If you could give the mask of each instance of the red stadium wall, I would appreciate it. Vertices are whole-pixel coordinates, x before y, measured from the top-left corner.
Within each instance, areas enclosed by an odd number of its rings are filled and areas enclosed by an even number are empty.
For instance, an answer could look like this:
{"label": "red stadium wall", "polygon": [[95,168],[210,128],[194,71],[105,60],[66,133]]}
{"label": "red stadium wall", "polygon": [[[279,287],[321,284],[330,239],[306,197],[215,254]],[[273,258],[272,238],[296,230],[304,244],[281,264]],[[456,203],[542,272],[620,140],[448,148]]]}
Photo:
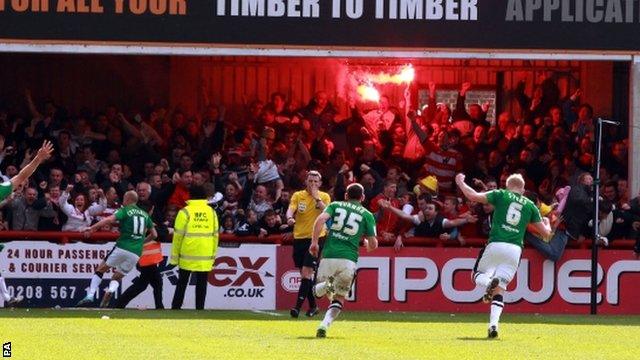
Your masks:
{"label": "red stadium wall", "polygon": [[[450,312],[484,312],[488,307],[480,301],[484,290],[475,286],[470,279],[479,249],[439,248],[405,248],[397,255],[392,248],[382,248],[368,254],[361,253],[358,273],[351,299],[346,308],[350,310]],[[568,250],[557,264],[545,259],[534,250],[527,249],[524,253],[516,279],[510,284],[505,300],[508,312],[523,313],[552,313],[589,314],[590,250]],[[599,311],[604,314],[640,314],[640,308],[637,304],[638,289],[637,285],[640,280],[640,261],[632,259],[632,251],[613,250],[600,252]],[[288,309],[294,305],[299,278],[291,260],[291,247],[279,247],[278,260],[276,304],[277,309]]]}
{"label": "red stadium wall", "polygon": [[[527,61],[521,60],[435,59],[408,60],[380,59],[346,59],[288,58],[266,57],[187,57],[145,56],[21,54],[1,54],[0,59],[0,83],[11,84],[0,89],[0,100],[9,105],[24,106],[24,89],[30,89],[38,106],[47,97],[77,113],[84,107],[94,110],[113,103],[125,111],[145,108],[151,102],[181,107],[189,115],[195,115],[204,108],[203,90],[212,102],[226,105],[231,117],[239,114],[238,110],[245,100],[259,99],[267,102],[270,94],[278,91],[305,105],[317,90],[325,90],[339,107],[343,106],[344,98],[340,93],[344,87],[341,79],[345,69],[364,68],[371,72],[388,71],[411,62],[416,70],[415,84],[424,86],[430,81],[435,81],[443,87],[458,87],[460,83],[468,81],[478,88],[496,88],[498,71],[504,75],[503,89],[507,95],[515,88],[521,79],[526,79],[527,93],[531,93],[532,89],[547,72],[551,71],[561,75],[557,80],[563,97],[579,86],[583,91],[583,101],[590,103],[602,114],[610,114],[612,103],[612,63],[544,60]],[[395,105],[402,97],[403,87],[390,86],[383,89]],[[516,113],[520,111],[515,98],[506,95],[504,107]]]}
{"label": "red stadium wall", "polygon": [[61,104],[73,114],[78,114],[83,107],[95,111],[103,111],[106,105],[114,104],[123,111],[144,109],[152,101],[159,104],[167,104],[169,100],[169,82],[170,62],[168,57],[154,56],[77,55],[25,54],[1,54],[0,59],[0,97],[0,105],[17,106],[19,111],[26,107],[24,89],[31,90],[35,103],[41,111],[44,99],[53,99],[56,104]]}

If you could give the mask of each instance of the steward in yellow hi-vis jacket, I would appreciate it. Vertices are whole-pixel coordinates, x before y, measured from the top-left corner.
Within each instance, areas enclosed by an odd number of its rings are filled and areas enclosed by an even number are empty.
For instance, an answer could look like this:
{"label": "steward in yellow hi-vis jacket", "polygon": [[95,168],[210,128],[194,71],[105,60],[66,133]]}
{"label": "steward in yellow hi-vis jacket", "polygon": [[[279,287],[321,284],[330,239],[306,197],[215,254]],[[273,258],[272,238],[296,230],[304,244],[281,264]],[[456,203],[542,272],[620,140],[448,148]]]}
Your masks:
{"label": "steward in yellow hi-vis jacket", "polygon": [[218,221],[216,213],[207,203],[205,189],[199,186],[193,186],[190,190],[190,196],[191,200],[187,201],[187,206],[180,210],[175,221],[173,240],[170,264],[179,266],[179,277],[172,303],[172,309],[181,309],[185,293],[192,271],[196,278],[196,309],[204,309],[207,287],[208,274],[212,270],[218,243]]}

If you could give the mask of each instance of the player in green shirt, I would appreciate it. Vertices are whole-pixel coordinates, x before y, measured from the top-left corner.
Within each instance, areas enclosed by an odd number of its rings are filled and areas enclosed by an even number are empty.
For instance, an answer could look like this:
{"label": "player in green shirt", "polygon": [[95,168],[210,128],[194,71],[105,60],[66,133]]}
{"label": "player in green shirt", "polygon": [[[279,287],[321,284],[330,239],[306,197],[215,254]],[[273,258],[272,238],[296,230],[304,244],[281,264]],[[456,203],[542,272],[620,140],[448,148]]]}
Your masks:
{"label": "player in green shirt", "polygon": [[326,223],[330,221],[329,230],[324,245],[318,271],[317,282],[312,291],[317,298],[327,295],[331,303],[320,326],[317,331],[316,337],[326,337],[326,330],[341,312],[345,298],[349,292],[356,272],[360,241],[364,236],[364,244],[368,251],[372,251],[377,248],[376,223],[373,214],[360,204],[364,199],[364,189],[361,184],[355,183],[348,186],[346,190],[346,201],[334,202],[328,205],[315,221],[313,228],[312,239],[309,252],[317,258],[319,250],[319,237]]}
{"label": "player in green shirt", "polygon": [[[51,142],[45,140],[42,146],[38,151],[35,157],[16,175],[8,181],[0,183],[0,201],[4,200],[7,197],[22,184],[25,183],[38,167],[38,166],[51,157],[54,148]],[[9,293],[4,279],[0,273],[0,297],[4,299],[5,303],[5,306],[12,306],[17,304],[22,301],[23,297],[12,297]],[[0,251],[3,251],[4,245],[0,244]]]}
{"label": "player in green shirt", "polygon": [[110,282],[109,286],[106,290],[100,305],[102,307],[107,307],[113,293],[118,289],[120,280],[125,276],[136,266],[143,249],[143,243],[157,239],[157,233],[149,214],[137,206],[138,196],[135,191],[127,191],[123,198],[123,207],[119,209],[112,215],[103,219],[85,230],[85,237],[106,225],[119,223],[120,234],[113,249],[97,269],[91,280],[91,284],[85,297],[79,302],[78,306],[90,304],[94,301],[95,294],[105,272],[111,268],[115,270]]}
{"label": "player in green shirt", "polygon": [[520,261],[525,233],[528,224],[532,223],[538,232],[545,237],[549,237],[552,231],[547,218],[542,218],[536,205],[523,195],[525,190],[525,182],[521,174],[512,174],[507,178],[505,190],[500,189],[487,192],[479,193],[465,183],[465,174],[458,174],[455,179],[456,183],[467,199],[474,202],[493,205],[494,209],[489,237],[489,243],[480,253],[474,269],[473,278],[476,284],[486,288],[486,292],[482,299],[486,303],[491,302],[488,338],[494,338],[498,336],[498,322],[504,306],[503,295],[508,285],[515,275]]}

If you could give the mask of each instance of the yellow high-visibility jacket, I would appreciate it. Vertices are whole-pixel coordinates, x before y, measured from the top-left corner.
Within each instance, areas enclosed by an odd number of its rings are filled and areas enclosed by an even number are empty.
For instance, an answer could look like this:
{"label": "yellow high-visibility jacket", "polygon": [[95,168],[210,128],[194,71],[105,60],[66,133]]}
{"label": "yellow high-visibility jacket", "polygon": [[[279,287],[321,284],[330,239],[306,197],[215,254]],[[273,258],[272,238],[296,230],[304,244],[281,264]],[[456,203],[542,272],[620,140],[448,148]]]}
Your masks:
{"label": "yellow high-visibility jacket", "polygon": [[171,256],[170,264],[177,265],[181,269],[192,271],[203,271],[207,272],[212,270],[216,252],[218,245],[218,220],[215,211],[208,205],[206,200],[189,200],[186,207],[179,211],[175,221]]}

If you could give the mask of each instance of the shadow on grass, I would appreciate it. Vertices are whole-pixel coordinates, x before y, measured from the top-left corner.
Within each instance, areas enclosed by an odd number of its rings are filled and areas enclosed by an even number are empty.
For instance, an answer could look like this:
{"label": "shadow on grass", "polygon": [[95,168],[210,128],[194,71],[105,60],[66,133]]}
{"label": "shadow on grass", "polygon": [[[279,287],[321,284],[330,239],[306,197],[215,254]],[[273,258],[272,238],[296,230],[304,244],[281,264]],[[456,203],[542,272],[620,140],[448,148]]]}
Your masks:
{"label": "shadow on grass", "polygon": [[343,337],[328,336],[325,338],[318,338],[314,336],[299,336],[292,339],[307,340],[325,341],[340,340],[345,340],[345,338]]}
{"label": "shadow on grass", "polygon": [[457,340],[466,341],[498,341],[494,339],[490,339],[486,337],[458,337]]}
{"label": "shadow on grass", "polygon": [[[0,309],[0,318],[76,318],[99,319],[104,315],[108,315],[112,319],[128,319],[187,320],[253,321],[317,321],[317,318],[307,318],[291,319],[287,311],[243,311],[209,310],[200,311],[192,310],[155,310],[74,308],[52,309],[31,309],[17,308],[15,309]],[[394,322],[417,323],[486,323],[487,317],[486,313],[476,314],[421,313],[391,312],[347,312],[341,314],[340,322]],[[602,315],[596,316],[586,315],[543,315],[521,314],[504,314],[503,321],[507,323],[522,324],[592,325],[633,326],[640,326],[640,316],[635,315],[616,316]]]}

